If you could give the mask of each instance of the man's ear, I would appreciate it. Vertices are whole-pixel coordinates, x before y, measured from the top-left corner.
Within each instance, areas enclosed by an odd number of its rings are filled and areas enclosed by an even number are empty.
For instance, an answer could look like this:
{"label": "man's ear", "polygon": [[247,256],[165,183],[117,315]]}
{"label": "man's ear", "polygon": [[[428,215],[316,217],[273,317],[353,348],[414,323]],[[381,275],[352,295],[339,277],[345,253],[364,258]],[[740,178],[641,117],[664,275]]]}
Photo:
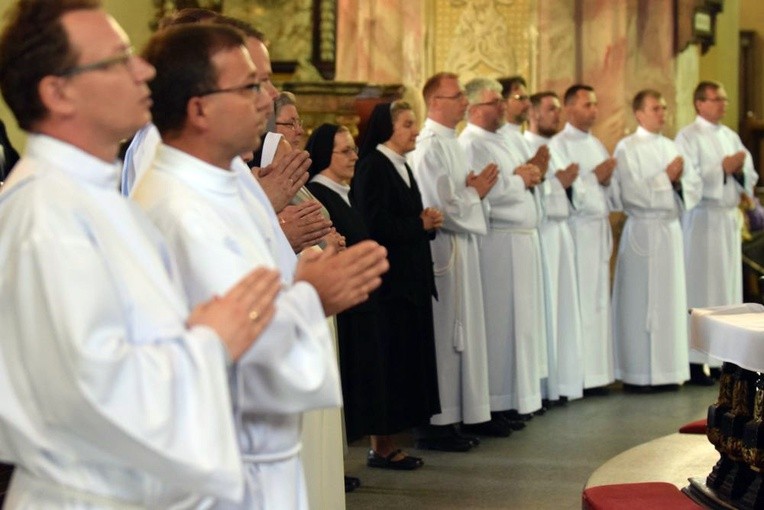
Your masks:
{"label": "man's ear", "polygon": [[209,119],[206,111],[209,107],[203,96],[202,98],[197,96],[189,99],[186,109],[186,120],[185,124],[186,126],[204,130],[207,128]]}
{"label": "man's ear", "polygon": [[73,114],[76,108],[74,104],[68,81],[66,78],[49,75],[42,78],[38,85],[38,94],[43,104],[51,116],[61,116],[65,117]]}

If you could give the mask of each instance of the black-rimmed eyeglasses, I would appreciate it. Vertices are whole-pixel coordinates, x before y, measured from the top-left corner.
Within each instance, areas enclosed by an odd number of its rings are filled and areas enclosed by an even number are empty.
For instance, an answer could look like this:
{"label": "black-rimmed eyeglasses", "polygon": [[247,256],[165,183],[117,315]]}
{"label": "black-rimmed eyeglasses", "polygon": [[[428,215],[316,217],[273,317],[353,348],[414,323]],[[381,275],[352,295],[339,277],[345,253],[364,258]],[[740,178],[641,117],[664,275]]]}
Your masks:
{"label": "black-rimmed eyeglasses", "polygon": [[276,125],[285,126],[287,126],[294,130],[296,130],[303,127],[303,123],[302,119],[298,118],[294,119],[293,119],[288,122],[275,122]]}
{"label": "black-rimmed eyeglasses", "polygon": [[196,97],[202,97],[215,94],[226,93],[230,93],[249,92],[253,94],[259,94],[261,90],[261,85],[258,81],[249,83],[234,87],[213,89],[197,94],[196,93]]}

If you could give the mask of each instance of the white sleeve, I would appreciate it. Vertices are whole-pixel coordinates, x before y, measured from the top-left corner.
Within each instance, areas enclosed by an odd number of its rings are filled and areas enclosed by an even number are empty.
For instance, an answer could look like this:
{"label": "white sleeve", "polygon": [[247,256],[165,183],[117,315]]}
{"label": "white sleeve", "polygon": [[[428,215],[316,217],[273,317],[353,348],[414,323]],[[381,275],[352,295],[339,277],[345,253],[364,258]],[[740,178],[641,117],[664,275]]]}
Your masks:
{"label": "white sleeve", "polygon": [[485,234],[487,230],[485,216],[482,201],[474,188],[466,186],[466,182],[454,182],[447,169],[449,164],[445,157],[444,150],[438,141],[433,138],[421,141],[414,155],[416,179],[420,189],[425,207],[437,207],[443,213],[444,219],[443,229],[459,233],[466,233]]}
{"label": "white sleeve", "polygon": [[98,465],[108,458],[193,492],[229,498],[241,496],[243,486],[238,447],[230,408],[226,350],[215,333],[206,326],[185,330],[185,317],[176,317],[165,309],[158,311],[137,303],[124,302],[123,286],[141,285],[128,274],[116,274],[94,239],[81,239],[58,232],[48,236],[38,235],[21,246],[2,282],[0,317],[11,338],[25,340],[21,345],[6,345],[3,350],[9,365],[18,367],[11,379],[17,382],[24,406],[35,409],[58,444],[89,445],[76,450],[78,461]]}

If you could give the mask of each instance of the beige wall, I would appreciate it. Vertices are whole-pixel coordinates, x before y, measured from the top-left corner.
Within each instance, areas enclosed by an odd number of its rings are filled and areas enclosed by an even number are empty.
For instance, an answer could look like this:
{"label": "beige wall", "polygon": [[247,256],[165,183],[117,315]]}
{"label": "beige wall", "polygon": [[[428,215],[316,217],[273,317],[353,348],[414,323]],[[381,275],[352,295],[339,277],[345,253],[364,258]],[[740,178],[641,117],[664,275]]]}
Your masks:
{"label": "beige wall", "polygon": [[[724,5],[724,11],[717,16],[716,44],[704,55],[700,57],[699,74],[700,80],[716,80],[723,83],[729,99],[727,113],[723,121],[728,126],[734,130],[738,129],[739,110],[738,106],[739,56],[740,0],[725,0]],[[741,0],[746,3],[759,0]],[[685,99],[691,103],[691,96]]]}
{"label": "beige wall", "polygon": [[740,0],[740,30],[751,30],[757,33],[754,43],[755,50],[757,57],[754,70],[755,74],[754,99],[753,112],[755,117],[760,119],[764,118],[764,3],[760,0]]}

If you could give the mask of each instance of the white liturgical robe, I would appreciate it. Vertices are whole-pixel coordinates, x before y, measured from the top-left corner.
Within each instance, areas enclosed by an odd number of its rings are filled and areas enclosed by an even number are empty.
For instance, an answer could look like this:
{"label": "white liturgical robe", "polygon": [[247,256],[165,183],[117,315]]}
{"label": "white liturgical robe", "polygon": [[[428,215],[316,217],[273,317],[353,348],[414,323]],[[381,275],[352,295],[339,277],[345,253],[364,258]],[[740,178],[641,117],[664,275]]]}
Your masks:
{"label": "white liturgical robe", "polygon": [[153,123],[148,123],[135,134],[128,147],[125,154],[120,180],[120,191],[124,196],[128,196],[134,186],[151,165],[155,155],[157,148],[161,142],[161,137],[157,129]]}
{"label": "white liturgical robe", "polygon": [[434,263],[435,281],[439,298],[433,301],[434,324],[439,392],[442,413],[430,419],[433,425],[488,422],[490,415],[485,324],[477,237],[486,233],[486,220],[482,201],[474,188],[466,186],[466,179],[470,169],[463,151],[458,143],[454,129],[448,128],[428,118],[425,122],[412,155],[414,175],[420,188],[424,207],[437,207],[444,215],[444,224],[431,244]]}
{"label": "white liturgical robe", "polygon": [[0,402],[0,459],[17,465],[4,508],[22,509],[163,508],[199,508],[201,504],[193,494],[240,500],[242,493],[242,475],[235,428],[231,418],[226,347],[208,327],[184,328],[190,310],[182,294],[176,268],[158,232],[142,213],[117,192],[118,168],[65,143],[46,136],[33,135],[28,138],[27,151],[0,195],[0,263],[4,273],[0,281]]}
{"label": "white liturgical robe", "polygon": [[[547,313],[547,330],[550,360],[557,359],[557,394],[572,400],[582,397],[584,378],[583,351],[580,309],[575,263],[575,247],[568,223],[570,212],[570,202],[565,188],[554,175],[567,166],[555,150],[550,149],[550,158],[545,180],[539,187],[543,215],[539,229],[545,278],[545,290],[544,295]],[[550,139],[525,130],[524,136],[533,154],[543,145],[549,145]],[[554,389],[550,387],[550,395],[554,396]]]}
{"label": "white liturgical robe", "polygon": [[613,351],[610,321],[610,277],[609,264],[612,246],[612,235],[609,219],[607,191],[598,181],[593,171],[595,167],[610,157],[602,143],[590,133],[582,131],[567,123],[562,131],[551,139],[550,148],[559,154],[565,166],[576,162],[579,166],[578,183],[573,195],[574,210],[569,223],[576,250],[576,269],[583,336],[584,389],[607,385],[614,381]]}
{"label": "white liturgical robe", "polygon": [[688,354],[687,305],[682,237],[679,219],[683,209],[691,209],[700,199],[701,183],[697,173],[692,171],[686,157],[681,182],[681,197],[674,189],[666,171],[669,164],[680,154],[672,140],[639,127],[635,133],[621,140],[616,147],[617,166],[611,184],[613,209],[625,211],[627,218],[620,240],[613,290],[613,334],[616,364],[616,377],[629,384],[640,385],[680,384],[689,378]]}
{"label": "white liturgical robe", "polygon": [[[235,508],[260,509],[304,509],[308,506],[299,454],[301,412],[313,409],[341,405],[341,393],[335,355],[320,299],[308,283],[287,281],[277,300],[276,316],[257,341],[233,366],[233,407],[245,469],[246,487],[244,502]],[[275,233],[266,211],[243,183],[253,178],[248,171],[223,170],[166,145],[160,145],[154,163],[134,188],[132,198],[142,207],[164,235],[178,264],[186,293],[192,305],[222,293],[256,266],[276,267]],[[220,503],[217,508],[233,508],[228,503]]]}
{"label": "white liturgical robe", "polygon": [[541,378],[547,375],[545,310],[543,298],[542,262],[537,228],[539,216],[534,196],[514,170],[525,162],[525,153],[519,153],[502,134],[488,131],[469,122],[459,137],[459,143],[464,148],[470,168],[481,169],[491,162],[499,166],[499,180],[487,195],[490,210],[488,232],[480,240],[480,256],[488,347],[489,383],[492,411],[516,410],[523,414],[534,412],[541,407]]}
{"label": "white liturgical robe", "polygon": [[[714,124],[699,116],[693,123],[680,130],[675,141],[680,151],[688,156],[692,171],[697,172],[702,182],[702,199],[696,207],[682,216],[688,305],[690,308],[718,306],[739,303],[743,300],[741,262],[741,227],[737,209],[741,193],[751,194],[758,178],[750,155],[735,132],[721,124]],[[723,159],[741,150],[747,152],[743,168],[742,185],[732,176],[725,177],[721,164]],[[722,363],[696,350],[690,350],[690,363],[710,363],[716,367]]]}

